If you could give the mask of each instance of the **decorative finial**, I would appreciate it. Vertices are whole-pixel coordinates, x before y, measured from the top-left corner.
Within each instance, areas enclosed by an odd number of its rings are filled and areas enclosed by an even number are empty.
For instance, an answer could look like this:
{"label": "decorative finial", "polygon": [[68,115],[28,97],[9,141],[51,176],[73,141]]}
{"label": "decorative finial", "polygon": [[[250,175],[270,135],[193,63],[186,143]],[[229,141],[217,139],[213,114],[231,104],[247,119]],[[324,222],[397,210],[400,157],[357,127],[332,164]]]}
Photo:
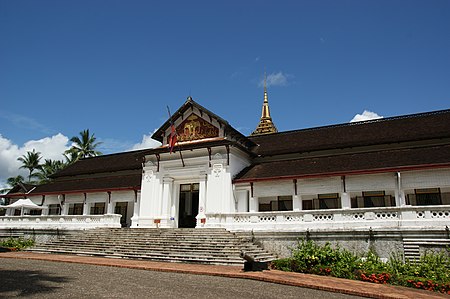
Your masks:
{"label": "decorative finial", "polygon": [[264,89],[265,93],[267,90],[266,85],[267,87],[266,83],[267,79],[266,70],[264,70]]}
{"label": "decorative finial", "polygon": [[269,106],[268,102],[267,83],[267,78],[266,71],[264,71],[264,99],[263,103],[261,116],[260,121],[256,129],[251,135],[258,135],[274,133],[278,132],[275,126],[272,121],[270,114]]}

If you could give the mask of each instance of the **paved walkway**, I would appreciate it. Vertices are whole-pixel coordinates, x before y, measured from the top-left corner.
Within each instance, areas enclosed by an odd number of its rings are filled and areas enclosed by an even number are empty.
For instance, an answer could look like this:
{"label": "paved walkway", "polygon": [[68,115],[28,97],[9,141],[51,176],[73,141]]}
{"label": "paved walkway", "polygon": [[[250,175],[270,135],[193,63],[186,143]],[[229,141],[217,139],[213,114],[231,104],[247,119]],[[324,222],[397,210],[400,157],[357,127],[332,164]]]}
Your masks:
{"label": "paved walkway", "polygon": [[71,255],[46,254],[23,252],[10,252],[8,253],[0,253],[0,258],[27,259],[86,264],[126,268],[166,272],[182,273],[248,279],[275,283],[321,290],[345,294],[374,298],[450,298],[450,296],[427,291],[388,285],[383,285],[351,280],[341,279],[330,277],[288,272],[284,272],[276,270],[272,270],[260,272],[243,272],[241,267],[212,265],[168,263],[140,260],[118,259]]}

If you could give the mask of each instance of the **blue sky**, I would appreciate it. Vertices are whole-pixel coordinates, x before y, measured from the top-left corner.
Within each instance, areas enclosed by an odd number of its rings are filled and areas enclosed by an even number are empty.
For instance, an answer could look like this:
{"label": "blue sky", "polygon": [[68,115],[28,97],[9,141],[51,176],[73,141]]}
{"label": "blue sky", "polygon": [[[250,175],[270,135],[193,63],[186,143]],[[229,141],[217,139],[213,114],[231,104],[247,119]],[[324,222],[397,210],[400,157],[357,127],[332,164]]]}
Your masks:
{"label": "blue sky", "polygon": [[105,153],[124,151],[142,144],[167,118],[166,105],[175,111],[190,95],[202,105],[219,115],[247,136],[257,125],[260,115],[263,93],[261,82],[266,69],[269,81],[269,100],[273,119],[280,131],[349,122],[354,116],[368,110],[384,117],[450,108],[450,1],[425,0],[353,1],[148,1],[45,1],[0,0],[0,182],[15,172],[17,157],[35,147],[47,157],[55,158],[67,147],[69,138],[88,128],[103,142],[101,150]]}

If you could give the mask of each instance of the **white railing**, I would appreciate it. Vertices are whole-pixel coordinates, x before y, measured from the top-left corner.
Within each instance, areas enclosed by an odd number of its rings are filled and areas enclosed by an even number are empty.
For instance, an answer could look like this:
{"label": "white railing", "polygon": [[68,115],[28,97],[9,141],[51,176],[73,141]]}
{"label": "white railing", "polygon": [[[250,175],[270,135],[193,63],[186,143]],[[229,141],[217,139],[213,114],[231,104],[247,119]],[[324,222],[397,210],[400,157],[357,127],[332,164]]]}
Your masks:
{"label": "white railing", "polygon": [[380,228],[385,228],[402,227],[441,228],[450,225],[450,205],[443,206],[415,206],[393,207],[382,207],[358,209],[344,209],[322,210],[298,211],[259,212],[217,214],[207,214],[206,227],[222,227],[234,230],[278,230],[337,229]]}
{"label": "white railing", "polygon": [[7,229],[11,228],[16,229],[74,229],[78,230],[108,227],[109,228],[120,228],[121,226],[120,221],[121,215],[115,214],[108,214],[106,215],[62,215],[40,216],[0,216],[0,229]]}

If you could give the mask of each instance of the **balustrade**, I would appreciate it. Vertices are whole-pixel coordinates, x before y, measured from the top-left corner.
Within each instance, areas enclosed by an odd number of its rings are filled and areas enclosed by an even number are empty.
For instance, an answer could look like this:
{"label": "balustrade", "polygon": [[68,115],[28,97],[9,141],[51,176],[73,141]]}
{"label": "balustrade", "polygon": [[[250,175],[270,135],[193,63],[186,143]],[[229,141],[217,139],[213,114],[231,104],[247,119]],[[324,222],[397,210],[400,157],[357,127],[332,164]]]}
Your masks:
{"label": "balustrade", "polygon": [[109,214],[105,215],[62,215],[40,216],[0,216],[0,228],[37,229],[87,229],[107,227],[112,228],[120,228],[121,226],[120,221],[121,215],[113,214]]}
{"label": "balustrade", "polygon": [[207,226],[214,227],[222,227],[230,229],[264,229],[266,228],[284,230],[282,229],[312,229],[316,228],[321,229],[331,228],[335,229],[342,228],[388,228],[397,227],[420,226],[424,228],[443,227],[449,224],[450,214],[450,205],[444,206],[424,206],[386,207],[350,209],[319,210],[297,211],[248,212],[244,213],[214,214],[207,214]]}

